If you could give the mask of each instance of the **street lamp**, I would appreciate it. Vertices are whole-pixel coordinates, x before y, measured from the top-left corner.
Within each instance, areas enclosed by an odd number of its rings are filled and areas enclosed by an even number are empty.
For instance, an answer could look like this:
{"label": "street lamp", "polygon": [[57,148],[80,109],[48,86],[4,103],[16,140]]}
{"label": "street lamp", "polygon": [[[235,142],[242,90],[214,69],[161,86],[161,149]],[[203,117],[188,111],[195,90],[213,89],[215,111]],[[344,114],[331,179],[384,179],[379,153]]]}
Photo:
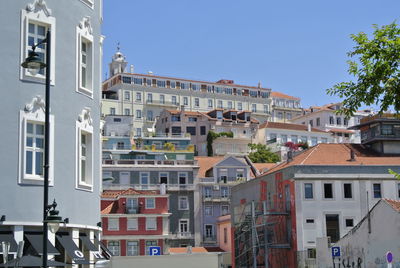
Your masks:
{"label": "street lamp", "polygon": [[[32,46],[32,50],[26,59],[21,65],[23,68],[27,68],[32,75],[36,75],[40,69],[46,68],[45,81],[45,124],[44,167],[44,184],[43,207],[43,252],[42,254],[43,268],[47,268],[47,261],[48,255],[47,250],[48,230],[48,226],[50,226],[52,232],[57,230],[62,218],[58,216],[58,211],[54,209],[57,205],[54,199],[53,205],[48,205],[48,196],[49,174],[49,160],[50,138],[50,130],[49,126],[50,112],[50,80],[51,34],[49,29],[46,34],[46,38],[35,45]],[[36,47],[42,44],[46,44],[46,63],[43,63],[38,55],[35,51]]]}

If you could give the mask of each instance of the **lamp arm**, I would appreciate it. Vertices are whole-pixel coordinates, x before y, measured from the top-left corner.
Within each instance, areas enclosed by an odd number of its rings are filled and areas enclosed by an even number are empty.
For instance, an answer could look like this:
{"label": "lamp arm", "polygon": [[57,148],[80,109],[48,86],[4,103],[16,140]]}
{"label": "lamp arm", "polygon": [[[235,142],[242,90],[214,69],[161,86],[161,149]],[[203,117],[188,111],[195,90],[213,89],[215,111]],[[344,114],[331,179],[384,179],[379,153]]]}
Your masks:
{"label": "lamp arm", "polygon": [[47,43],[47,37],[45,38],[36,44],[35,44],[30,47],[32,47],[32,51],[35,51],[36,47],[37,47],[42,44]]}

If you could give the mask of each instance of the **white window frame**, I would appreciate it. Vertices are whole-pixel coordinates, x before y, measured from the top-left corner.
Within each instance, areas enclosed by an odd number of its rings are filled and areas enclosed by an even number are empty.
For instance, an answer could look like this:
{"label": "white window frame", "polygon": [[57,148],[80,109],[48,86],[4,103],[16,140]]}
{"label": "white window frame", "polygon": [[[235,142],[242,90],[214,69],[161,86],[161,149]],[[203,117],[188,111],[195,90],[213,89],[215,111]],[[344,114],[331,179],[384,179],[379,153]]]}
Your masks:
{"label": "white window frame", "polygon": [[127,230],[138,230],[138,218],[127,218]]}
{"label": "white window frame", "polygon": [[[207,205],[206,204],[204,211],[204,215],[207,216],[213,216],[213,206]],[[208,210],[210,213],[207,213]]]}
{"label": "white window frame", "polygon": [[[190,221],[187,217],[187,220],[186,218],[184,219],[179,219],[178,230],[179,233],[181,234],[190,233]],[[181,222],[186,222],[187,226],[186,230],[187,229],[186,233],[185,231],[184,233],[181,228]]]}
{"label": "white window frame", "polygon": [[[21,43],[20,52],[20,64],[22,64],[28,56],[28,50],[32,48],[28,48],[28,38],[29,22],[44,25],[50,29],[51,33],[51,59],[50,74],[50,84],[55,86],[55,67],[56,53],[55,55],[56,47],[56,21],[55,17],[51,16],[51,10],[48,9],[46,5],[40,6],[37,1],[34,5],[28,5],[26,9],[21,10],[21,20],[20,27],[21,25],[20,36]],[[45,83],[45,75],[39,74],[34,75],[30,74],[28,70],[20,66],[20,78],[21,80],[37,82],[41,83]]]}
{"label": "white window frame", "polygon": [[[355,226],[355,221],[354,217],[343,217],[343,224],[344,228],[351,229]],[[353,220],[353,226],[346,226],[346,220]]]}
{"label": "white window frame", "polygon": [[[93,99],[93,94],[94,84],[93,86],[94,78],[94,46],[91,23],[89,18],[85,16],[76,28],[76,82],[76,91],[89,97]],[[82,85],[82,76],[81,72],[82,64],[82,42],[86,43],[87,48],[86,57],[87,72],[86,76],[87,80],[87,85],[85,86]]]}
{"label": "white window frame", "polygon": [[[154,198],[145,198],[145,208],[148,209],[155,209],[156,207],[156,199]],[[153,200],[153,203],[154,205],[150,207],[149,204],[148,200],[149,202],[149,200]]]}
{"label": "white window frame", "polygon": [[[92,9],[94,9],[94,1],[92,0],[79,0],[82,2]],[[100,3],[102,2],[101,0]]]}
{"label": "white window frame", "polygon": [[[108,218],[108,226],[107,230],[112,231],[119,231],[119,218]],[[113,225],[110,224],[111,221],[113,221]]]}
{"label": "white window frame", "polygon": [[[25,109],[20,111],[19,120],[19,152],[18,171],[19,169],[18,182],[20,184],[24,184],[43,185],[44,180],[44,176],[40,176],[36,175],[26,174],[26,150],[27,124],[28,122],[44,124],[45,118],[44,104],[44,100],[37,96],[32,100],[31,104],[26,105]],[[54,116],[50,114],[50,138],[49,161],[49,186],[54,186]]]}
{"label": "white window frame", "polygon": [[[146,217],[146,221],[145,226],[146,224],[146,230],[157,230],[157,218],[155,217]],[[155,228],[148,228],[153,226],[149,226],[150,220],[154,220],[155,224]]]}
{"label": "white window frame", "polygon": [[124,91],[124,100],[126,101],[130,101],[130,91]]}
{"label": "white window frame", "polygon": [[[178,210],[189,210],[189,200],[187,196],[179,196],[178,199]],[[181,206],[181,200],[185,200],[186,206],[186,208]]]}
{"label": "white window frame", "polygon": [[[127,241],[126,250],[126,255],[129,256],[137,256],[141,253],[139,252],[140,250],[140,246],[139,241]],[[133,247],[133,245],[129,245],[129,243],[136,243],[136,250],[130,250],[128,249]],[[134,253],[135,251],[136,253],[136,254]]]}
{"label": "white window frame", "polygon": [[[230,206],[228,205],[221,205],[221,215],[226,215],[230,214]],[[224,211],[223,207],[227,207],[227,211],[226,209],[227,213],[225,214],[222,212]]]}
{"label": "white window frame", "polygon": [[[120,253],[121,245],[120,241],[109,241],[108,240],[107,247],[114,256],[119,256],[121,252]],[[114,253],[117,252],[115,251],[114,247],[117,248],[117,251],[118,254]],[[115,245],[112,246],[113,248],[111,248],[111,246],[112,242],[114,244],[115,242]]]}
{"label": "white window frame", "polygon": [[[354,200],[354,186],[352,182],[342,182],[342,188],[343,196],[343,200]],[[353,197],[349,198],[345,197],[345,192],[344,185],[346,184],[350,184],[351,186],[351,196]]]}
{"label": "white window frame", "polygon": [[[89,191],[93,191],[93,184],[94,180],[93,178],[94,172],[93,168],[94,148],[94,138],[93,131],[92,120],[90,116],[90,110],[86,107],[78,117],[78,121],[76,121],[76,162],[76,170],[75,174],[76,178],[76,188],[79,189]],[[87,156],[86,157],[86,167],[87,179],[83,180],[81,177],[81,153],[82,149],[81,144],[81,139],[83,133],[90,137],[89,142],[86,149]]]}
{"label": "white window frame", "polygon": [[[315,190],[314,183],[312,182],[304,182],[303,185],[302,189],[303,193],[303,200],[307,200],[306,201],[310,200],[314,200],[315,198]],[[312,198],[306,198],[305,185],[307,184],[311,184],[312,188]]]}
{"label": "white window frame", "polygon": [[[159,181],[161,185],[161,177],[166,177],[167,179],[167,186],[169,182],[169,172],[160,172],[159,175]],[[167,176],[162,176],[162,175],[166,175]]]}
{"label": "white window frame", "polygon": [[[188,177],[188,172],[178,172],[178,185],[187,185],[188,183],[189,178]],[[185,174],[185,184],[181,184],[180,181],[181,174]]]}

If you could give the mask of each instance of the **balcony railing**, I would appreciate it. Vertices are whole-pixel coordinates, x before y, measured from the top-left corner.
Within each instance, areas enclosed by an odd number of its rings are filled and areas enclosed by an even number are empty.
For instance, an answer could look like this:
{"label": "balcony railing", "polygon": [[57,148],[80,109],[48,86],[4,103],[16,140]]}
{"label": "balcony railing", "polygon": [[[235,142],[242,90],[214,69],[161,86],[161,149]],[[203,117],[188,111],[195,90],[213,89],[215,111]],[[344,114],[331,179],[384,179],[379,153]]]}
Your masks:
{"label": "balcony railing", "polygon": [[[138,190],[160,190],[160,184],[151,184],[147,185],[133,184],[120,184],[114,183],[116,184],[108,184],[103,185],[103,189],[112,190],[119,190],[128,188],[132,188]],[[196,187],[192,184],[167,184],[166,186],[166,190],[171,191],[193,191]]]}
{"label": "balcony railing", "polygon": [[174,166],[193,165],[197,165],[197,161],[195,160],[154,160],[148,159],[150,160],[134,159],[121,159],[117,160],[109,159],[103,159],[103,164],[106,165],[132,165],[136,166],[145,165],[163,165]]}
{"label": "balcony railing", "polygon": [[147,100],[146,103],[147,105],[164,106],[175,107],[181,105],[177,102],[166,101],[156,100],[150,100],[152,101]]}
{"label": "balcony railing", "polygon": [[188,232],[180,232],[173,234],[173,238],[178,239],[192,239],[194,237],[192,233]]}
{"label": "balcony railing", "polygon": [[203,236],[203,242],[209,243],[213,243],[217,242],[216,235],[205,235],[207,236]]}
{"label": "balcony railing", "polygon": [[203,201],[206,202],[229,202],[230,200],[230,195],[222,195],[224,196],[217,194],[213,194],[215,195],[203,195]]}

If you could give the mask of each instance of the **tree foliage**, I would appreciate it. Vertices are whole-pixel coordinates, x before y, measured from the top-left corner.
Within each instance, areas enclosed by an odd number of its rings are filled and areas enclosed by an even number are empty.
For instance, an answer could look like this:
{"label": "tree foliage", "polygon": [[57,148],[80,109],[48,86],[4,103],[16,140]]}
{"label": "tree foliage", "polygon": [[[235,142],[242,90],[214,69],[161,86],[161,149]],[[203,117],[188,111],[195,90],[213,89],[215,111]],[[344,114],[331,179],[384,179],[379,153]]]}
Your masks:
{"label": "tree foliage", "polygon": [[213,147],[212,145],[214,140],[218,138],[219,137],[226,137],[233,138],[233,132],[225,132],[215,133],[215,132],[210,130],[207,135],[207,155],[209,156],[213,156]]}
{"label": "tree foliage", "polygon": [[352,116],[361,106],[363,102],[366,105],[376,105],[380,107],[380,112],[387,111],[392,104],[397,113],[400,111],[400,74],[399,70],[400,58],[400,29],[396,23],[379,27],[373,24],[374,30],[373,36],[370,40],[365,32],[351,35],[351,39],[356,43],[352,50],[346,54],[353,59],[348,61],[349,68],[348,73],[354,77],[354,81],[344,82],[338,83],[331,88],[326,90],[329,95],[336,95],[343,99],[343,106],[340,112],[348,116]]}
{"label": "tree foliage", "polygon": [[250,146],[251,151],[248,156],[253,163],[275,163],[279,161],[280,161],[280,157],[276,154],[272,152],[271,151],[266,145],[260,144],[248,144],[249,148]]}

